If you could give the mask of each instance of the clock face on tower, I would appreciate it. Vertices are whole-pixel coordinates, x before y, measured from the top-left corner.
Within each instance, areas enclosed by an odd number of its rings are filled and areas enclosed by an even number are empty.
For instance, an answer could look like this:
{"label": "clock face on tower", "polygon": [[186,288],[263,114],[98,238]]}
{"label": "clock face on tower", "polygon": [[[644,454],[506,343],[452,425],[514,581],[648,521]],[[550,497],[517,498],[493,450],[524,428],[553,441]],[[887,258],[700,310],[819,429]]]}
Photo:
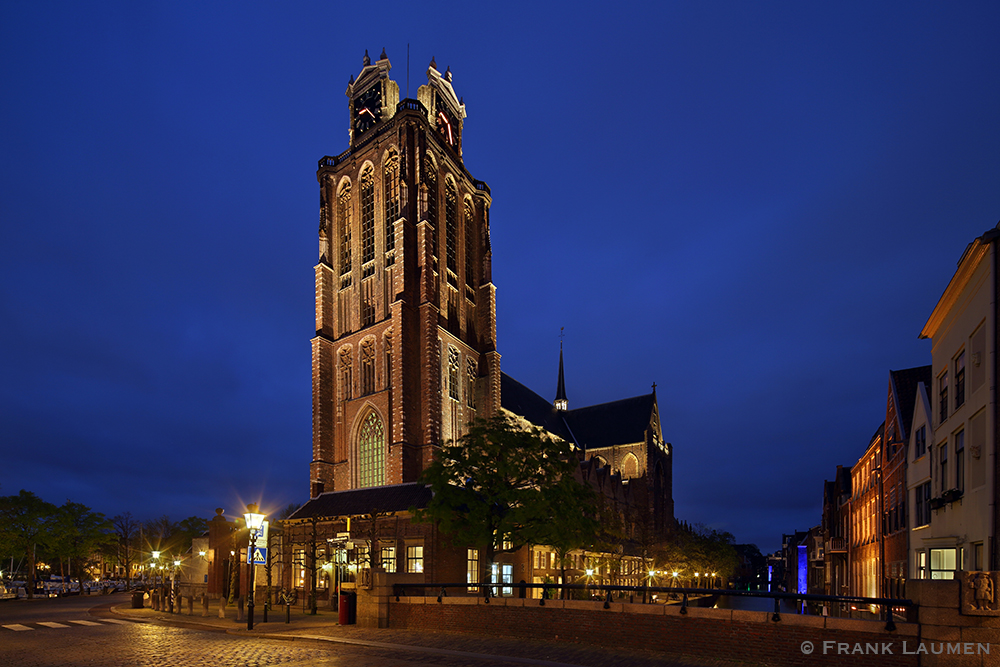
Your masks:
{"label": "clock face on tower", "polygon": [[382,100],[381,99],[381,85],[378,84],[365,91],[354,100],[354,128],[358,135],[369,129],[379,121],[381,117]]}
{"label": "clock face on tower", "polygon": [[436,101],[437,114],[435,119],[438,132],[449,145],[454,146],[457,144],[458,127],[457,123],[439,96]]}

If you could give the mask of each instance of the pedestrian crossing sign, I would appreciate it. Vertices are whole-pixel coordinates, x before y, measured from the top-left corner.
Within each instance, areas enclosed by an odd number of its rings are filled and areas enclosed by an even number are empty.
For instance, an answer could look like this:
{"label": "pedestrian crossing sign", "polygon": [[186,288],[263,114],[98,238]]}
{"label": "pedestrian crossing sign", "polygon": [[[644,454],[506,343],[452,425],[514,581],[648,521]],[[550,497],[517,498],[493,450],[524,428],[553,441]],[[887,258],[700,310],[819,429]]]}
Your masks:
{"label": "pedestrian crossing sign", "polygon": [[[266,564],[267,560],[267,547],[255,547],[253,550],[253,564]],[[247,563],[250,564],[249,553]]]}

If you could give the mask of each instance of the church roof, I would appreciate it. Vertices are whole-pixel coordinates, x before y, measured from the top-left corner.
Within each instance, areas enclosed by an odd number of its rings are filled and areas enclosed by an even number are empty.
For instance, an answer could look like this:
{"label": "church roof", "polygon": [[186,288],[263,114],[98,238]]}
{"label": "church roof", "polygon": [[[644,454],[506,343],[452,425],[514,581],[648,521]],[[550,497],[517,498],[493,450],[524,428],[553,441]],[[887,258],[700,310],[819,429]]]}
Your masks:
{"label": "church roof", "polygon": [[316,517],[357,516],[377,512],[396,512],[405,511],[411,507],[425,508],[431,497],[431,491],[427,486],[417,483],[373,487],[335,492],[323,493],[304,504],[289,517],[290,520],[305,519]]}
{"label": "church roof", "polygon": [[501,371],[501,407],[517,415],[555,435],[582,448],[597,448],[644,441],[655,402],[655,394],[649,394],[562,412],[556,411],[551,403]]}

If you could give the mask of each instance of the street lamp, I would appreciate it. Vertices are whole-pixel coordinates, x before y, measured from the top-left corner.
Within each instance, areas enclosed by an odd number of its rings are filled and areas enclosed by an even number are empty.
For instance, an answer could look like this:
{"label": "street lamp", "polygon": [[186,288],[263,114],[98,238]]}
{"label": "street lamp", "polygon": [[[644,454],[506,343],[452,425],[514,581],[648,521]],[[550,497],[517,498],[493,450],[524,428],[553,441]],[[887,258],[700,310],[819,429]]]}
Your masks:
{"label": "street lamp", "polygon": [[257,513],[258,507],[254,502],[247,505],[247,511],[244,515],[245,521],[250,533],[250,538],[248,560],[250,570],[249,575],[248,625],[247,629],[252,631],[254,622],[255,564],[254,553],[256,549],[256,541],[264,521],[265,515]]}

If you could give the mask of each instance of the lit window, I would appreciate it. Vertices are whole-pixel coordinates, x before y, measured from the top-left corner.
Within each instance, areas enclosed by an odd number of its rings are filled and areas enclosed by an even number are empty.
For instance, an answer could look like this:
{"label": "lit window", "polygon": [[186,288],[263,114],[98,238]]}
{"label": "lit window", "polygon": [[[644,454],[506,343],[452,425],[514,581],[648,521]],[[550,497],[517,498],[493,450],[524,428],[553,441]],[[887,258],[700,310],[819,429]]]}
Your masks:
{"label": "lit window", "polygon": [[416,546],[407,546],[407,573],[423,573],[423,545],[418,545]]}
{"label": "lit window", "polygon": [[468,549],[467,554],[467,583],[469,584],[468,591],[474,591],[478,588],[472,584],[479,584],[479,554],[477,549]]}
{"label": "lit window", "polygon": [[381,547],[381,565],[383,570],[388,573],[396,573],[396,550],[395,546]]}
{"label": "lit window", "polygon": [[371,412],[364,420],[359,435],[358,457],[359,469],[359,487],[365,487],[379,486],[384,484],[384,475],[385,447],[382,421],[375,412]]}
{"label": "lit window", "polygon": [[953,548],[947,548],[943,549],[930,549],[930,579],[947,580],[954,579],[957,560],[957,550]]}

